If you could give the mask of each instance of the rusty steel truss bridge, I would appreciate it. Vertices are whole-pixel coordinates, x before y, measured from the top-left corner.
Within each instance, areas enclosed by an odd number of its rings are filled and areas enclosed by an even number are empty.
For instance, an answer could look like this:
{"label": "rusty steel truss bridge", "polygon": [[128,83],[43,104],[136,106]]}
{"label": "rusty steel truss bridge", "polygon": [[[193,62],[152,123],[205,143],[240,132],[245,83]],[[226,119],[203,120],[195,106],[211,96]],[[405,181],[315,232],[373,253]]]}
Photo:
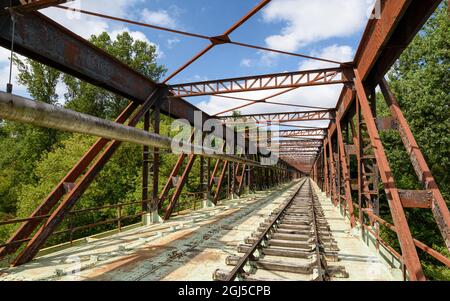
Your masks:
{"label": "rusty steel truss bridge", "polygon": [[[396,232],[401,250],[399,256],[411,280],[425,280],[417,249],[421,249],[449,267],[449,259],[413,237],[405,213],[405,208],[419,208],[431,211],[447,247],[450,248],[450,215],[446,203],[403,114],[396,99],[384,77],[391,67],[441,2],[437,0],[380,0],[381,17],[369,20],[353,62],[338,62],[296,53],[292,53],[232,40],[230,35],[266,6],[271,0],[264,0],[220,35],[208,36],[133,21],[83,10],[76,10],[83,14],[147,27],[209,41],[208,45],[160,83],[153,82],[77,35],[38,12],[41,8],[54,7],[66,10],[65,0],[11,0],[0,2],[0,45],[15,52],[129,99],[129,104],[114,122],[33,101],[8,93],[0,92],[0,118],[68,131],[93,135],[99,138],[28,218],[0,222],[0,226],[10,224],[20,225],[7,242],[0,246],[0,257],[13,256],[12,266],[18,266],[31,261],[66,217],[72,214],[71,210],[121,144],[125,141],[143,145],[142,211],[139,215],[163,209],[165,221],[170,219],[196,160],[200,160],[201,195],[210,196],[214,204],[218,202],[224,189],[240,196],[246,187],[252,190],[263,190],[303,176],[310,176],[331,199],[335,206],[343,206],[352,228],[358,224],[372,232],[379,243],[386,244],[372,226],[376,223]],[[194,112],[199,110],[183,98],[213,95],[226,99],[246,101],[244,105],[210,116],[202,111],[203,120],[218,118],[221,122],[226,143],[230,143],[228,137],[235,137],[232,125],[241,122],[227,113],[257,104],[297,107],[297,111],[240,115],[239,119],[253,122],[258,126],[275,126],[296,128],[271,131],[271,142],[280,158],[276,166],[265,166],[260,163],[262,154],[248,154],[249,146],[259,142],[258,137],[247,132],[239,134],[244,136],[243,154],[208,154],[203,148],[198,152],[180,154],[162,191],[158,191],[160,152],[170,149],[171,138],[159,134],[160,114],[187,120],[194,126]],[[224,44],[231,45],[336,64],[339,67],[186,83],[170,84],[169,81],[211,50]],[[423,190],[409,191],[398,189],[379,134],[386,130],[398,130],[418,178],[423,185]],[[277,102],[272,99],[306,87],[337,84],[343,87],[335,109]],[[375,111],[376,87],[380,88],[391,113],[390,118],[378,118]],[[388,223],[379,216],[379,182],[385,191],[393,223]],[[273,95],[258,100],[235,97],[232,93],[275,90]],[[288,123],[301,121],[326,122],[327,126],[319,127],[295,126]],[[350,177],[350,166],[356,162],[357,178]],[[144,130],[139,130],[134,127],[144,119]],[[200,148],[193,139],[191,147]],[[225,178],[231,175],[232,180],[226,184]],[[148,132],[153,121],[154,132]]]}

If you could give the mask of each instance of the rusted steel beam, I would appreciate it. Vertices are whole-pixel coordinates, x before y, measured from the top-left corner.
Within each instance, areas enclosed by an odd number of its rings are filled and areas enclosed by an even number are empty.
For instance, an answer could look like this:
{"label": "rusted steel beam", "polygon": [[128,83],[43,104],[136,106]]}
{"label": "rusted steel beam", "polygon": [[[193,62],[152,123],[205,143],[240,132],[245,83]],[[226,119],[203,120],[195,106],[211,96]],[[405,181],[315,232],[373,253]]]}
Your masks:
{"label": "rusted steel beam", "polygon": [[355,85],[359,102],[361,106],[361,112],[366,123],[367,129],[374,151],[383,184],[389,204],[393,220],[397,230],[398,238],[401,247],[404,260],[410,276],[410,280],[426,280],[420,262],[408,224],[398,191],[396,187],[395,181],[377,129],[362,80],[361,74],[355,69]]}
{"label": "rusted steel beam", "polygon": [[[158,201],[159,183],[159,171],[160,161],[159,148],[155,147],[153,150],[153,164],[152,168],[153,172],[152,183],[152,202],[150,210],[154,211],[158,210],[159,200]],[[153,126],[155,134],[160,134],[160,112],[158,104],[153,111]]]}
{"label": "rusted steel beam", "polygon": [[[413,239],[414,241],[415,246],[419,248],[439,261],[445,265],[449,268],[450,268],[450,259],[421,242],[416,239]],[[363,209],[363,212],[367,214],[367,215],[386,227],[392,231],[396,232],[397,234],[397,228],[393,225],[387,222],[378,216],[375,215],[371,210],[365,209]]]}
{"label": "rusted steel beam", "polygon": [[[146,213],[149,209],[148,186],[149,188],[149,147],[147,146],[143,146],[143,154],[142,177],[142,211]],[[144,116],[144,128],[143,126],[144,131],[149,131],[150,127],[150,112],[146,112]]]}
{"label": "rusted steel beam", "polygon": [[[95,143],[74,166],[55,187],[52,191],[38,207],[33,212],[30,216],[32,218],[38,216],[47,215],[63,196],[67,192],[65,188],[65,183],[75,183],[85,170],[94,160],[101,151],[110,141],[110,140],[103,138],[99,138]],[[8,240],[7,243],[11,243],[28,238],[41,222],[40,220],[31,220],[23,223]],[[130,103],[124,111],[115,121],[116,122],[122,124],[130,117],[137,108],[139,106],[134,103]],[[0,259],[6,255],[16,252],[21,245],[19,243],[4,248],[0,248]]]}
{"label": "rusted steel beam", "polygon": [[325,138],[323,142],[323,152],[324,170],[324,190],[327,196],[331,195],[330,194],[329,187],[329,173],[327,152],[328,142],[328,138]]}
{"label": "rusted steel beam", "polygon": [[74,1],[75,0],[3,0],[1,1],[0,2],[0,7],[4,7],[11,8],[15,11],[20,13],[29,12],[61,4]]}
{"label": "rusted steel beam", "polygon": [[315,153],[320,152],[321,148],[318,147],[314,148],[303,148],[297,147],[299,148],[291,147],[280,147],[279,151],[275,149],[271,151],[273,151],[277,153],[293,153],[297,152],[301,153],[308,152],[313,152]]}
{"label": "rusted steel beam", "polygon": [[351,192],[349,167],[347,162],[344,144],[342,136],[341,119],[336,121],[339,152],[340,161],[343,173],[344,180],[345,196],[350,217],[350,224],[352,228],[355,226],[355,222],[353,204]]}
{"label": "rusted steel beam", "polygon": [[[68,193],[41,228],[37,231],[27,245],[15,259],[13,262],[14,267],[31,261],[35,257],[39,250],[45,243],[61,222],[92,182],[121,144],[121,141],[113,140],[98,158],[81,177],[74,188]],[[128,125],[132,127],[136,126],[150,107],[156,104],[166,97],[167,93],[167,90],[162,89],[156,91],[149,96],[147,100],[132,117]]]}
{"label": "rusted steel beam", "polygon": [[170,86],[171,91],[178,97],[186,97],[245,92],[265,90],[293,88],[335,84],[351,83],[351,69],[347,68],[328,68],[323,69],[271,74],[234,78],[199,82],[180,84]]}
{"label": "rusted steel beam", "polygon": [[239,123],[240,122],[273,122],[277,123],[286,122],[309,121],[326,120],[332,120],[334,117],[334,110],[324,110],[322,111],[313,111],[291,112],[272,113],[262,114],[253,114],[239,115],[238,117],[228,116],[219,117],[220,119],[226,121],[228,125],[231,122]]}
{"label": "rusted steel beam", "polygon": [[[17,20],[14,41],[14,49],[17,53],[33,59],[62,71],[139,103],[143,103],[156,88],[156,84],[111,56],[52,20],[37,12],[32,12]],[[11,21],[9,15],[0,15],[0,45],[6,48],[10,48],[11,40]]]}
{"label": "rusted steel beam", "polygon": [[[273,137],[271,138],[278,137],[297,137],[318,136],[322,136],[326,135],[326,129],[306,129],[302,130],[285,130],[269,131],[266,132],[270,133],[278,133],[278,135],[271,136]],[[250,135],[250,137],[255,137],[251,135]]]}
{"label": "rusted steel beam", "polygon": [[316,140],[302,139],[295,140],[289,139],[290,140],[286,140],[272,141],[272,145],[276,145],[281,147],[286,146],[286,147],[290,147],[294,146],[295,147],[299,146],[300,147],[321,147],[324,141],[320,140]]}
{"label": "rusted steel beam", "polygon": [[[362,210],[362,196],[364,195],[367,199],[370,207],[371,205],[371,196],[367,182],[365,167],[362,160],[363,155],[363,151],[362,147],[363,145],[361,127],[361,120],[360,107],[359,102],[355,102],[356,110],[355,116],[357,126],[356,127],[353,121],[354,120],[350,120],[350,127],[352,132],[353,142],[356,148],[357,168],[357,172],[358,176],[357,180],[358,200],[358,207]],[[362,212],[363,211],[359,210],[359,218],[360,224],[363,224],[362,216]]]}
{"label": "rusted steel beam", "polygon": [[[337,198],[336,185],[336,172],[334,160],[334,153],[332,144],[332,135],[329,130],[328,133],[327,139],[328,143],[328,162],[329,160],[331,174],[330,175],[330,190],[331,196],[334,206],[337,206],[338,202]],[[333,125],[335,126],[334,122]]]}
{"label": "rusted steel beam", "polygon": [[175,207],[177,203],[183,189],[187,181],[190,171],[191,171],[197,157],[197,155],[193,154],[189,155],[189,156],[187,164],[176,186],[174,193],[168,206],[166,209],[164,216],[164,220],[168,220],[172,214],[173,210]]}
{"label": "rusted steel beam", "polygon": [[432,211],[440,231],[443,237],[447,247],[450,251],[450,215],[449,210],[437,184],[416,141],[407,121],[402,112],[395,96],[391,91],[385,79],[380,82],[380,87],[386,102],[390,109],[392,116],[397,120],[399,133],[402,141],[410,158],[413,167],[418,177],[425,189],[431,191],[433,196],[432,201]]}
{"label": "rusted steel beam", "polygon": [[247,165],[245,164],[243,164],[241,173],[238,177],[238,188],[237,192],[238,196],[242,196],[241,195],[245,182],[245,175],[247,167]]}
{"label": "rusted steel beam", "polygon": [[[52,6],[74,1],[75,0],[13,0],[15,1],[11,1],[11,7],[17,11],[22,12],[29,12],[31,11],[43,9]],[[10,2],[8,1],[3,1],[6,2]]]}
{"label": "rusted steel beam", "polygon": [[220,192],[225,176],[227,170],[229,165],[229,161],[224,161],[224,163],[223,168],[218,181],[216,191],[213,199],[213,203],[216,205],[220,197]]}
{"label": "rusted steel beam", "polygon": [[400,190],[401,189],[398,190],[401,201],[404,208],[416,208],[431,209],[432,207],[432,202],[433,196],[431,191],[421,190]]}
{"label": "rusted steel beam", "polygon": [[169,192],[174,186],[173,184],[173,180],[178,174],[184,161],[187,156],[187,154],[182,153],[184,154],[180,154],[175,165],[171,172],[163,189],[160,194],[159,198],[158,199],[158,206],[160,209]]}
{"label": "rusted steel beam", "polygon": [[221,160],[217,160],[213,169],[213,171],[209,180],[209,181],[208,185],[210,190],[211,190],[214,184],[215,178],[220,166]]}
{"label": "rusted steel beam", "polygon": [[367,26],[355,58],[355,63],[363,81],[371,86],[375,86],[385,75],[396,60],[406,48],[414,37],[438,6],[441,0],[423,0],[419,1],[403,0],[381,0],[381,15],[379,19],[372,19]]}
{"label": "rusted steel beam", "polygon": [[[379,83],[382,78],[411,41],[442,0],[426,0],[422,1],[400,0],[381,0],[381,15],[379,19],[375,18],[370,20],[365,30],[354,61],[355,67],[359,72],[363,82],[367,81],[371,87]],[[352,89],[346,86],[343,90],[337,106],[338,111],[337,115],[344,116],[353,101],[351,95]],[[336,127],[330,129],[333,134]]]}
{"label": "rusted steel beam", "polygon": [[285,157],[287,156],[294,157],[312,157],[316,158],[316,156],[320,153],[318,152],[304,152],[298,151],[300,152],[282,152],[276,153],[277,155]]}

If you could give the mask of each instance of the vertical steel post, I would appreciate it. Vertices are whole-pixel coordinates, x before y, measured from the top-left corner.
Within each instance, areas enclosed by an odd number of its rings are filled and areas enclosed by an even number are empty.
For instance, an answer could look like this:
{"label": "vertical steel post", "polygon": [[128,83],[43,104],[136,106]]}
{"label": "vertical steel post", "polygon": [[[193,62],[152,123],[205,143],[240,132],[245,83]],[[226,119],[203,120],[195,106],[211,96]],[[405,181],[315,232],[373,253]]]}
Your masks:
{"label": "vertical steel post", "polygon": [[[153,166],[152,189],[152,199],[151,212],[156,211],[156,214],[157,213],[159,201],[158,199],[159,185],[159,148],[153,148]],[[160,133],[160,110],[159,106],[156,106],[153,112],[154,131],[155,135]]]}
{"label": "vertical steel post", "polygon": [[[350,178],[350,174],[347,163],[344,143],[342,135],[341,120],[338,119],[336,122],[338,139],[339,153],[340,161],[343,173],[344,180],[345,196],[347,204],[349,214],[350,222],[352,229],[355,225],[354,212],[351,191]],[[344,208],[344,214],[345,212],[345,206]]]}
{"label": "vertical steel post", "polygon": [[330,170],[331,168],[330,185],[330,192],[333,203],[335,207],[339,204],[337,204],[336,195],[336,176],[335,165],[333,156],[334,156],[332,141],[332,138],[330,133],[328,133],[328,143]]}
{"label": "vertical steel post", "polygon": [[325,138],[323,144],[323,151],[324,169],[324,190],[328,198],[330,196],[329,185],[329,175],[328,168],[327,149],[328,140],[329,139]]}
{"label": "vertical steel post", "polygon": [[[363,210],[362,198],[363,192],[363,163],[362,159],[363,153],[363,146],[361,126],[361,118],[360,105],[358,99],[355,103],[356,109],[356,133],[352,134],[354,135],[356,134],[356,138],[354,141],[356,147],[357,165],[357,173],[358,177],[357,181],[358,189],[359,220],[361,227],[362,232],[364,229]],[[353,120],[351,126],[353,127]]]}
{"label": "vertical steel post", "polygon": [[[143,212],[147,212],[150,210],[148,194],[149,174],[149,147],[147,146],[143,146],[143,155],[142,178],[142,210]],[[144,116],[144,129],[145,131],[149,131],[150,127],[150,112],[146,112]]]}

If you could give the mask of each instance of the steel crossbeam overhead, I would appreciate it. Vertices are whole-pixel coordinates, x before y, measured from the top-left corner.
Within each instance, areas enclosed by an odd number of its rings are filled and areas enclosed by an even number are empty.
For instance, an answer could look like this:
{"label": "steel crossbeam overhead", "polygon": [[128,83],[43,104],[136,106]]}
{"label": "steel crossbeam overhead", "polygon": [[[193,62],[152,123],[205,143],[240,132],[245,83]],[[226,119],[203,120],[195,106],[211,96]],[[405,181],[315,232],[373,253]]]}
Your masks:
{"label": "steel crossbeam overhead", "polygon": [[272,142],[273,145],[286,146],[291,146],[295,147],[300,146],[316,146],[320,147],[323,146],[323,142],[319,140],[299,139],[295,140],[284,140],[276,141]]}
{"label": "steel crossbeam overhead", "polygon": [[278,149],[270,149],[273,151],[279,153],[284,153],[301,152],[319,152],[320,150],[320,148],[280,148]]}
{"label": "steel crossbeam overhead", "polygon": [[348,68],[339,67],[341,68],[332,68],[282,73],[243,77],[197,82],[173,85],[169,86],[174,95],[181,97],[186,97],[210,95],[267,90],[293,88],[324,85],[339,84],[350,84],[352,79],[352,70]]}
{"label": "steel crossbeam overhead", "polygon": [[[289,130],[271,130],[265,131],[266,134],[269,139],[277,138],[282,137],[282,138],[291,137],[298,137],[319,136],[325,136],[327,132],[327,129],[305,129],[299,130],[295,129]],[[253,138],[260,137],[265,138],[265,136],[261,135],[261,133],[260,132],[257,136],[252,133],[250,133],[247,137]]]}
{"label": "steel crossbeam overhead", "polygon": [[284,152],[280,153],[274,153],[280,157],[300,157],[304,158],[305,157],[309,157],[316,158],[318,152],[289,152],[283,153]]}
{"label": "steel crossbeam overhead", "polygon": [[243,122],[263,122],[267,123],[271,122],[275,123],[292,122],[309,121],[334,120],[334,110],[324,110],[322,111],[313,111],[291,112],[272,113],[258,114],[251,114],[235,116],[224,116],[218,118],[224,121],[228,124]]}
{"label": "steel crossbeam overhead", "polygon": [[278,137],[299,137],[318,136],[325,136],[327,132],[327,130],[319,129],[315,130],[282,130],[277,133],[279,133]]}
{"label": "steel crossbeam overhead", "polygon": [[[19,11],[24,12],[42,9],[52,6],[74,1],[75,0],[15,0],[11,3],[14,8],[15,9]],[[10,2],[7,0],[5,1],[2,2]]]}

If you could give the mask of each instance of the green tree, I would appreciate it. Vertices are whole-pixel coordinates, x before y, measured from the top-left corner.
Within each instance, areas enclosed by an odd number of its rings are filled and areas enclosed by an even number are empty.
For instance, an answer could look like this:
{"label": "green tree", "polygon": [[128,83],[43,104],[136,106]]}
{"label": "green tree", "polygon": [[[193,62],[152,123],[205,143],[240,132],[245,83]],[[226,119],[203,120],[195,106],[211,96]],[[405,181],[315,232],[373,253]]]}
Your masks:
{"label": "green tree", "polygon": [[[59,138],[59,134],[56,130],[40,128],[14,122],[4,121],[0,126],[0,164],[0,218],[6,218],[14,215],[16,204],[18,190],[21,184],[26,183],[36,183],[36,178],[33,172],[37,161],[47,152],[50,151]],[[56,104],[58,100],[58,96],[56,92],[58,81],[60,78],[60,72],[51,68],[28,59],[24,61],[15,56],[14,61],[17,66],[19,71],[18,82],[27,87],[27,90],[34,100],[52,104]]]}
{"label": "green tree", "polygon": [[[146,77],[158,82],[161,76],[166,72],[166,68],[156,63],[157,53],[156,46],[140,40],[135,40],[126,32],[120,34],[114,40],[105,32],[97,36],[92,36],[90,40],[96,46],[104,50]],[[68,75],[64,75],[63,79],[64,83],[67,87],[67,93],[65,93],[66,107],[74,110],[103,118],[114,119],[117,117],[127,104],[128,100],[115,94],[102,89]]]}

